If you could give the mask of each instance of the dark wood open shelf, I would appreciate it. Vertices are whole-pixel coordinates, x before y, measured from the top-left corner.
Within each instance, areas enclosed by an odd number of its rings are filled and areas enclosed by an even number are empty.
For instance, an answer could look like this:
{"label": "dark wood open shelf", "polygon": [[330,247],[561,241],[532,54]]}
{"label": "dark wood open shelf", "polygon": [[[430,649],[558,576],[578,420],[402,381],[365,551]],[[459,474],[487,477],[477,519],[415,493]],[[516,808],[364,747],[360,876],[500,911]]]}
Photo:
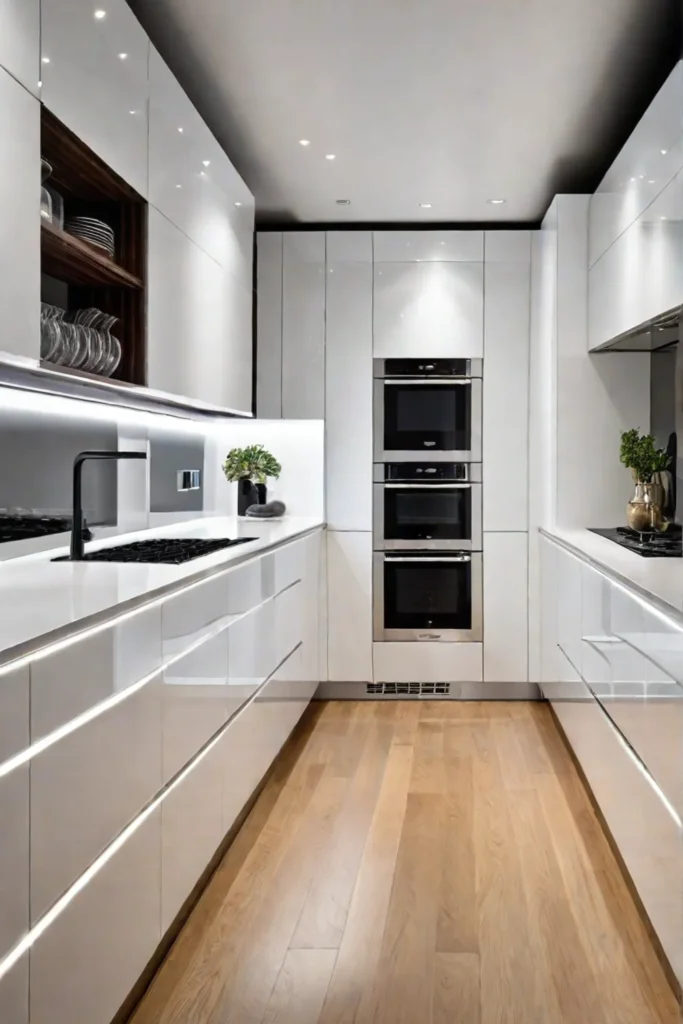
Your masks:
{"label": "dark wood open shelf", "polygon": [[105,255],[100,255],[96,249],[47,221],[43,221],[41,227],[42,271],[68,283],[83,285],[117,286],[140,289],[144,286],[142,280],[114,262]]}
{"label": "dark wood open shelf", "polygon": [[83,308],[94,307],[117,318],[113,333],[121,342],[122,358],[111,382],[144,386],[147,378],[146,320],[147,202],[76,135],[43,106],[41,110],[41,155],[52,166],[52,173],[46,184],[63,196],[66,217],[87,216],[98,218],[111,227],[115,236],[115,258],[111,261],[105,253],[47,221],[41,224],[41,256],[45,301],[74,311]]}

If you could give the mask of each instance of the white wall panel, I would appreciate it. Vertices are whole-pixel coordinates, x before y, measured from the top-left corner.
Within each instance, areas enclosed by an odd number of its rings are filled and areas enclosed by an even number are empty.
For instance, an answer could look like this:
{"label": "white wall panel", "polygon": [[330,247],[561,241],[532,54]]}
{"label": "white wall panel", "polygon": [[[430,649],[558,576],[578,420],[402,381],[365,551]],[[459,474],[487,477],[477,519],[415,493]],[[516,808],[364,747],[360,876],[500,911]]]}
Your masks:
{"label": "white wall panel", "polygon": [[374,682],[482,682],[482,643],[413,642],[386,642],[373,644]]}
{"label": "white wall panel", "polygon": [[369,531],[372,527],[372,384],[372,308],[373,302],[372,237],[370,232],[328,232],[327,239],[326,371],[326,519],[330,529],[348,531]]}
{"label": "white wall panel", "polygon": [[372,533],[338,533],[327,530],[328,613],[328,676],[331,681],[372,681]]}
{"label": "white wall panel", "polygon": [[257,236],[257,379],[256,411],[259,418],[277,419],[282,416],[282,284],[283,235],[278,232],[260,232]]}
{"label": "white wall panel", "polygon": [[0,1019],[7,1024],[29,1024],[29,955],[27,952],[8,973],[0,981]]}
{"label": "white wall panel", "polygon": [[2,211],[4,243],[0,260],[0,319],[12,328],[5,330],[0,349],[22,356],[38,358],[40,349],[40,104],[6,72],[0,69],[0,203]]}
{"label": "white wall panel", "polygon": [[526,682],[528,678],[528,580],[527,533],[484,533],[483,556],[484,639],[484,682]]}
{"label": "white wall panel", "polygon": [[530,261],[530,232],[487,232],[484,295],[483,463],[483,519],[485,531],[525,531],[528,527],[528,439],[529,391]]}
{"label": "white wall panel", "polygon": [[108,1024],[139,977],[161,939],[161,833],[160,810],[157,810],[124,844],[35,943],[30,953],[30,990],[31,1024],[74,1024],[78,1021],[90,1024]]}
{"label": "white wall panel", "polygon": [[40,44],[40,0],[0,0],[0,65],[37,97],[39,93],[39,82],[41,77],[39,48]]}
{"label": "white wall panel", "polygon": [[458,262],[481,262],[484,257],[484,233],[477,230],[469,231],[435,230],[409,230],[407,231],[375,231],[373,236],[374,246],[374,261],[379,262],[407,262],[411,261]]}
{"label": "white wall panel", "polygon": [[282,368],[282,414],[284,418],[319,419],[325,415],[325,232],[288,232],[283,235],[283,301]]}
{"label": "white wall panel", "polygon": [[375,251],[374,278],[374,309],[373,320],[374,356],[379,358],[404,357],[428,357],[479,358],[483,357],[483,263],[451,262],[379,262]]}
{"label": "white wall panel", "polygon": [[92,0],[41,0],[41,43],[42,59],[50,61],[41,65],[43,103],[80,138],[143,196],[148,197],[148,158],[149,40],[125,0],[108,0],[104,19],[95,19]]}

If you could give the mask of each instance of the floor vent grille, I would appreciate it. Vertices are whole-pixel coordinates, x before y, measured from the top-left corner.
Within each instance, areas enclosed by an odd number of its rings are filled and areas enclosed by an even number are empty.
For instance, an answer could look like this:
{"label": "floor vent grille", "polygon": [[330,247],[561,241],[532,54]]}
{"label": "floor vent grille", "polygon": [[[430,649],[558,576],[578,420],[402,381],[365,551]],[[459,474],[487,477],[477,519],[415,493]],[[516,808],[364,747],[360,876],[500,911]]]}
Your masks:
{"label": "floor vent grille", "polygon": [[382,683],[367,683],[366,688],[366,695],[378,697],[428,697],[449,696],[451,691],[451,684],[447,682],[413,682],[399,683],[386,682]]}

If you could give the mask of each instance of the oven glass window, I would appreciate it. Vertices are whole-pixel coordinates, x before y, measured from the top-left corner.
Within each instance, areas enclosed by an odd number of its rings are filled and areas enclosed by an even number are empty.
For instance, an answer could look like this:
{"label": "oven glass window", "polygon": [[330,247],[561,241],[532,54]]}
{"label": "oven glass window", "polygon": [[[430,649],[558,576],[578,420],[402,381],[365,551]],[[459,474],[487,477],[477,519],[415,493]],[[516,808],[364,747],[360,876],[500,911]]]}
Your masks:
{"label": "oven glass window", "polygon": [[471,630],[471,563],[445,559],[427,561],[418,559],[393,560],[388,558],[384,561],[385,615],[384,629],[419,630]]}
{"label": "oven glass window", "polygon": [[471,488],[442,489],[427,485],[423,488],[384,488],[384,506],[385,512],[384,535],[386,540],[471,540]]}
{"label": "oven glass window", "polygon": [[471,384],[411,384],[391,383],[384,386],[384,446],[386,451],[419,450],[446,451],[466,451],[470,450],[471,396]]}

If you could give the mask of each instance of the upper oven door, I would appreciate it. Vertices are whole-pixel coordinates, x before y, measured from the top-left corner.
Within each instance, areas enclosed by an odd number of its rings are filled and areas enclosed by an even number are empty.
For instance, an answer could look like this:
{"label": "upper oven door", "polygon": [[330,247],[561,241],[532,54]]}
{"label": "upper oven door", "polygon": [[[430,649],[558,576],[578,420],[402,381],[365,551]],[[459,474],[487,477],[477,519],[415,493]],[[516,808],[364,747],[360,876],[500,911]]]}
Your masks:
{"label": "upper oven door", "polygon": [[390,379],[375,379],[374,405],[375,409],[374,437],[376,461],[444,461],[481,462],[482,380],[473,378],[450,379],[446,378],[408,379]]}
{"label": "upper oven door", "polygon": [[432,550],[447,549],[465,551],[482,550],[481,484],[475,483],[434,483],[430,484],[385,482],[374,484],[374,546],[376,550],[398,550],[408,548],[415,550]]}

